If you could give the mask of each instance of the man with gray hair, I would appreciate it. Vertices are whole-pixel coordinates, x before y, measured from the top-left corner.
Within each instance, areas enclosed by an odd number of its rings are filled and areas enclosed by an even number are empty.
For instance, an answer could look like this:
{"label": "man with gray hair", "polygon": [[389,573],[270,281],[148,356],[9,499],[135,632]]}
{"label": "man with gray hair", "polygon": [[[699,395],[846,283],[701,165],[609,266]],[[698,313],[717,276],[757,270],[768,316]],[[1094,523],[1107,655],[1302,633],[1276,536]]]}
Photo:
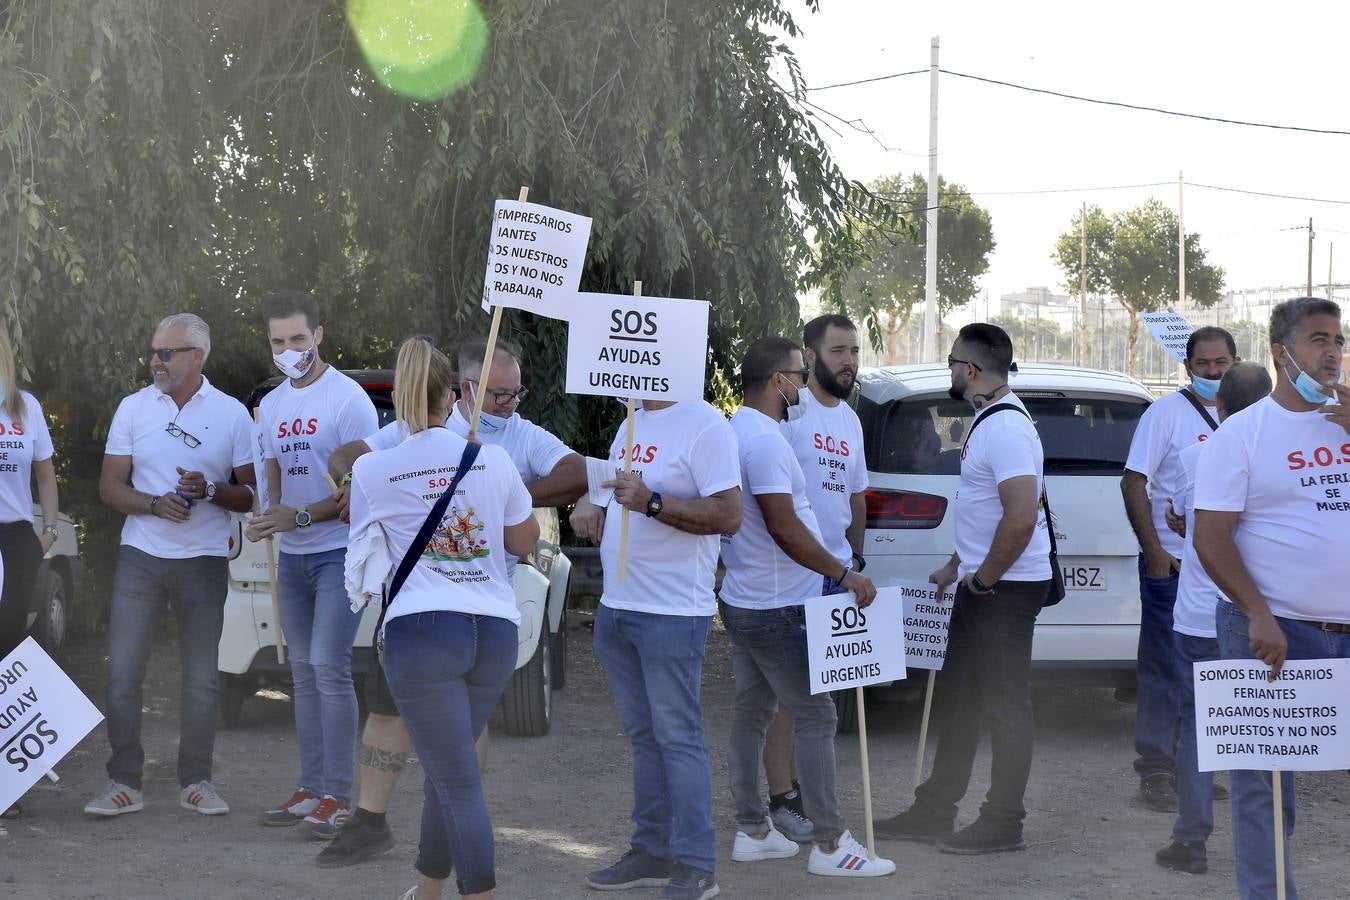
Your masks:
{"label": "man with gray hair", "polygon": [[142,775],[145,755],[141,743],[142,685],[156,623],[166,603],[174,609],[182,667],[181,723],[177,771],[181,807],[210,816],[230,812],[211,782],[218,685],[217,658],[228,579],[229,511],[244,512],[252,508],[253,480],[250,419],[242,403],[214,388],[201,372],[210,350],[209,327],[199,316],[178,313],[159,322],[146,355],[154,382],[122,400],[111,422],[100,479],[102,502],[126,515],[114,580],[108,638],[107,734],[113,752],[107,764],[110,784],[84,807],[89,815],[108,817],[143,810]]}

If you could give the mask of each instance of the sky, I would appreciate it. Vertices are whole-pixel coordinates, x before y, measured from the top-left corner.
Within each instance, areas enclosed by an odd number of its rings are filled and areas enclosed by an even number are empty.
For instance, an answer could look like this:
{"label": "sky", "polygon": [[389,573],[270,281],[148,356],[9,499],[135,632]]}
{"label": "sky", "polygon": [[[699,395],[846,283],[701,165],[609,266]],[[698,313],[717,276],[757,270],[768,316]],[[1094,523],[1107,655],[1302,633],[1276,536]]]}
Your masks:
{"label": "sky", "polygon": [[[1063,277],[1050,258],[1053,246],[1083,202],[1100,205],[1109,215],[1155,197],[1177,209],[1179,172],[1189,182],[1345,202],[1338,204],[1264,198],[1191,187],[1184,190],[1185,229],[1199,234],[1211,262],[1225,268],[1227,291],[1302,284],[1307,270],[1307,221],[1314,218],[1313,282],[1327,282],[1329,247],[1335,242],[1335,280],[1350,283],[1350,135],[1322,135],[1195,121],[1044,96],[943,75],[939,84],[939,171],[944,179],[961,182],[991,213],[996,244],[982,287],[993,297],[1043,284],[1063,293]],[[1350,5],[1288,1],[1280,4],[1189,2],[1114,4],[948,0],[924,4],[885,0],[820,0],[821,13],[811,15],[804,2],[787,4],[804,35],[791,43],[811,87],[928,67],[931,37],[940,36],[940,64],[945,69],[1084,96],[1248,121],[1350,131],[1345,37],[1350,31]],[[876,136],[864,134],[824,115],[818,123],[846,175],[864,181],[892,172],[927,172],[930,81],[926,74],[812,92],[807,99],[844,119],[860,119]],[[1167,182],[1165,186],[1100,192],[1082,188]]]}

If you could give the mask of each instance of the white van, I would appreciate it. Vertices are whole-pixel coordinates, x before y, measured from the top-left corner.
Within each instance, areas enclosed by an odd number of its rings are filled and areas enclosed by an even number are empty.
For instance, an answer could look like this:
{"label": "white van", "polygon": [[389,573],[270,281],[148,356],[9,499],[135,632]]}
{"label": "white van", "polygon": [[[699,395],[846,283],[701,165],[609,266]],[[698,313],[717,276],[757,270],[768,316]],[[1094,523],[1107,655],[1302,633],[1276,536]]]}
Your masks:
{"label": "white van", "polygon": [[[1027,407],[1040,434],[1045,456],[1045,482],[1068,596],[1061,603],[1042,611],[1034,633],[1033,666],[1067,671],[1082,683],[1132,685],[1140,618],[1137,565],[1138,545],[1124,511],[1120,482],[1134,430],[1153,396],[1141,383],[1121,373],[1049,364],[1020,364],[1009,385]],[[865,543],[866,574],[880,586],[897,579],[924,580],[948,559],[954,548],[953,504],[958,484],[961,446],[974,412],[970,404],[949,398],[950,370],[939,363],[861,370],[857,411],[863,427],[869,481]]]}

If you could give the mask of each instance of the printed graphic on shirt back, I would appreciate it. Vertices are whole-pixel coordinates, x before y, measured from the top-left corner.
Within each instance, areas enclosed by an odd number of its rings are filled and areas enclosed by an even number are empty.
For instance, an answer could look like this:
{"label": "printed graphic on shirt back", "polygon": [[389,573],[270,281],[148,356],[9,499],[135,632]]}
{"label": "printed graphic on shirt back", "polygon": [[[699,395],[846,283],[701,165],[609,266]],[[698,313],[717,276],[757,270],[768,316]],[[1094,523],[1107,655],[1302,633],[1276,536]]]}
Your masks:
{"label": "printed graphic on shirt back", "polygon": [[486,526],[478,516],[473,506],[461,510],[452,504],[422,554],[422,558],[437,561],[466,562],[490,556],[491,552],[485,536]]}

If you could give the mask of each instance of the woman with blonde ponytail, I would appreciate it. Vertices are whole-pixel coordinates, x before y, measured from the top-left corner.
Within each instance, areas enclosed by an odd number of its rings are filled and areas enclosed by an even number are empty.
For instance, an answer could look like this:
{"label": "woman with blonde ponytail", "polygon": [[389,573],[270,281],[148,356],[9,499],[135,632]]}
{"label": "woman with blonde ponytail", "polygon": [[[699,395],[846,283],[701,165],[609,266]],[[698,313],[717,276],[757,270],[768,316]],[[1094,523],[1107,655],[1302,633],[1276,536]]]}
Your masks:
{"label": "woman with blonde ponytail", "polygon": [[[0,556],[3,562],[3,588],[0,592],[0,659],[12,652],[25,637],[35,578],[44,556],[56,541],[59,504],[57,482],[53,462],[53,445],[42,408],[34,396],[18,387],[17,364],[7,329],[0,325]],[[43,522],[40,538],[34,531],[33,486],[36,481]],[[17,803],[4,813],[3,818],[16,818],[22,811]]]}
{"label": "woman with blonde ponytail", "polygon": [[[453,870],[461,896],[489,899],[496,884],[492,829],[484,797],[474,744],[514,670],[519,618],[507,567],[507,554],[525,555],[539,539],[531,499],[511,458],[500,447],[483,446],[462,476],[458,474],[470,445],[444,426],[454,380],[450,360],[424,340],[412,337],[399,348],[394,385],[395,412],[409,436],[398,446],[360,456],[352,470],[347,586],[355,608],[380,597],[381,583],[388,583],[389,598],[380,635],[385,675],[426,775],[417,883],[401,900],[430,900],[441,897],[443,884]],[[391,580],[447,488],[455,489],[427,542],[413,552],[405,582]]]}

